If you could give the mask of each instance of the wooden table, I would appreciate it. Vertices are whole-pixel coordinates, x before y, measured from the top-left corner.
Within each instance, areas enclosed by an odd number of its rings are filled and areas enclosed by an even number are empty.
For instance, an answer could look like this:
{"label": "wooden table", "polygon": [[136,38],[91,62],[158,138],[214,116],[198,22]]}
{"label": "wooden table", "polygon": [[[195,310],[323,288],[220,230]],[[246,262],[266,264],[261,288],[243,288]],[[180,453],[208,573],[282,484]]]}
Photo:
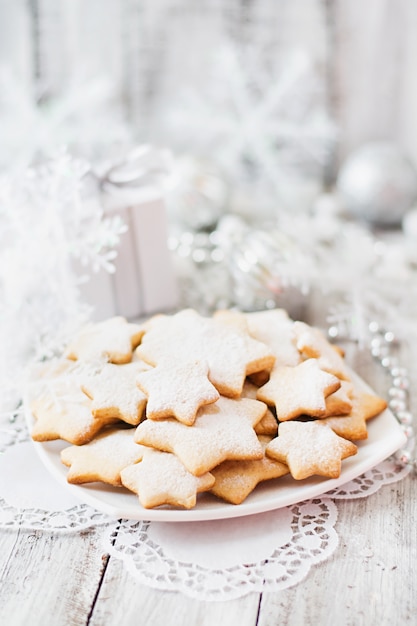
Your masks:
{"label": "wooden table", "polygon": [[[173,626],[234,626],[273,626],[278,625],[325,626],[400,626],[404,624],[417,624],[417,479],[411,474],[400,482],[385,486],[372,496],[357,500],[341,500],[336,503],[339,513],[336,529],[339,537],[339,546],[328,560],[312,568],[306,579],[294,587],[280,592],[254,593],[237,600],[216,602],[197,601],[173,592],[163,592],[138,584],[124,568],[121,562],[104,553],[99,540],[101,529],[92,529],[75,534],[48,534],[41,531],[0,531],[0,624],[40,626],[131,626],[139,624]],[[417,386],[416,345],[406,346],[412,384],[412,401],[414,405]],[[367,380],[375,370],[359,354],[356,365]]]}

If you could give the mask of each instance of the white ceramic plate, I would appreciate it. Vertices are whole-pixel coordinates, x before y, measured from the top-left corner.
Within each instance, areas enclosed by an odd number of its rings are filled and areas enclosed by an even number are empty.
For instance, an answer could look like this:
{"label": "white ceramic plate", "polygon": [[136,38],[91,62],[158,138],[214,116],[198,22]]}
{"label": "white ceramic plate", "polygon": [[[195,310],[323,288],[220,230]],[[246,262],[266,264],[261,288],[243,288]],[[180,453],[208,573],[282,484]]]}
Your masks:
{"label": "white ceramic plate", "polygon": [[[200,494],[195,508],[188,510],[161,507],[154,509],[143,509],[136,495],[123,488],[117,488],[98,483],[83,485],[71,485],[66,481],[67,469],[60,461],[60,451],[70,444],[62,441],[56,441],[44,443],[34,442],[35,447],[42,461],[51,474],[67,489],[82,502],[90,505],[114,518],[170,522],[185,522],[232,518],[264,512],[290,505],[318,496],[354,479],[384,460],[404,445],[406,438],[394,415],[387,409],[377,417],[368,421],[368,439],[358,443],[358,454],[342,461],[342,472],[338,479],[329,479],[314,477],[296,482],[290,475],[261,483],[241,505],[234,505],[226,503],[209,494]],[[29,427],[32,423],[32,416],[26,411]],[[360,379],[361,386],[369,391],[369,387]]]}

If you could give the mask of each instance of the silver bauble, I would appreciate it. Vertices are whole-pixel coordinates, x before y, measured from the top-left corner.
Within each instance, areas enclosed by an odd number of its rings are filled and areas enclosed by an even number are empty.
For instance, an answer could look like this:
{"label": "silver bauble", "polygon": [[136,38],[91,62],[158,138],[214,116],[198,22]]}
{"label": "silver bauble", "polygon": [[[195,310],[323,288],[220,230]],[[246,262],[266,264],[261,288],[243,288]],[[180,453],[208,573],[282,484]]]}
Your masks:
{"label": "silver bauble", "polygon": [[404,246],[406,258],[413,266],[417,267],[417,206],[413,206],[404,216],[402,222],[402,229],[404,236]]}
{"label": "silver bauble", "polygon": [[173,159],[170,175],[165,184],[165,199],[169,219],[172,225],[180,230],[186,229],[191,231],[212,230],[216,223],[224,213],[228,190],[225,181],[214,165],[191,155],[185,155]]}
{"label": "silver bauble", "polygon": [[411,162],[395,144],[383,142],[376,142],[367,144],[351,154],[341,168],[338,177],[337,186],[341,201],[345,209],[354,216],[377,225],[389,226],[398,225],[417,197],[417,173]]}

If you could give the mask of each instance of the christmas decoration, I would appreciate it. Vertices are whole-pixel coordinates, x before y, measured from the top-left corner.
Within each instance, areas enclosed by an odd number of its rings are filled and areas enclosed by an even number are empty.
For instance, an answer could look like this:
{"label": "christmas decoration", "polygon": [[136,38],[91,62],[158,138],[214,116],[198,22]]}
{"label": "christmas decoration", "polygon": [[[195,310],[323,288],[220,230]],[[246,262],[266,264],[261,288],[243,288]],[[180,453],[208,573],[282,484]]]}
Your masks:
{"label": "christmas decoration", "polygon": [[223,177],[216,166],[206,160],[199,159],[189,154],[181,154],[171,158],[168,175],[163,183],[168,216],[172,224],[177,230],[206,231],[213,230],[220,218],[225,212],[228,200],[228,187]]}
{"label": "christmas decoration", "polygon": [[312,307],[321,310],[323,325],[328,317],[342,325],[348,323],[351,335],[362,345],[366,342],[368,321],[376,318],[404,339],[410,333],[415,333],[415,318],[417,314],[417,286],[415,266],[410,260],[402,237],[392,238],[373,233],[365,224],[346,218],[340,210],[336,193],[319,197],[312,212],[293,215],[281,214],[280,219],[256,227],[235,214],[225,214],[211,232],[181,231],[170,236],[170,247],[173,252],[180,286],[182,306],[190,305],[204,313],[227,306],[250,310],[281,306],[288,309],[293,317],[304,318]]}
{"label": "christmas decoration", "polygon": [[66,337],[89,318],[91,310],[80,297],[80,287],[95,271],[113,272],[117,247],[126,227],[118,216],[106,218],[98,198],[96,182],[87,163],[63,153],[54,159],[34,168],[3,176],[0,181],[0,321],[1,345],[0,378],[2,385],[2,402],[10,407],[21,396],[26,364],[33,359],[37,360],[52,356],[64,344]]}
{"label": "christmas decoration", "polygon": [[[413,425],[413,417],[410,406],[410,388],[409,377],[407,369],[401,365],[398,354],[400,345],[396,335],[382,326],[376,320],[369,320],[365,329],[367,341],[365,347],[370,350],[371,357],[380,364],[386,371],[389,379],[388,396],[388,407],[401,425],[407,438],[405,446],[396,452],[394,457],[401,464],[409,467],[417,473],[417,464],[415,432]],[[329,326],[328,333],[330,338],[338,341],[355,340],[351,327],[339,323]]]}
{"label": "christmas decoration", "polygon": [[209,314],[218,309],[232,307],[235,303],[230,272],[230,264],[229,259],[220,243],[219,234],[216,229],[211,232],[175,231],[169,236],[169,246],[172,253],[175,270],[178,279],[179,295],[179,304],[181,308],[192,307],[202,314]]}
{"label": "christmas decoration", "polygon": [[111,151],[114,151],[114,157],[121,148],[124,152],[127,146],[131,146],[130,130],[123,118],[120,105],[116,103],[111,84],[104,78],[100,77],[84,82],[70,84],[64,94],[52,97],[45,101],[37,99],[27,86],[0,65],[0,135],[2,139],[0,143],[0,171],[19,170],[55,156],[57,151],[64,147],[80,158],[96,162]]}
{"label": "christmas decoration", "polygon": [[304,51],[296,51],[283,58],[279,71],[269,71],[259,50],[250,48],[240,50],[235,46],[228,45],[220,48],[214,55],[205,75],[205,82],[198,90],[193,86],[177,86],[178,97],[159,113],[161,133],[165,140],[178,151],[190,152],[204,158],[210,158],[220,170],[233,189],[232,210],[247,217],[244,213],[248,197],[257,205],[250,204],[249,212],[257,218],[276,214],[280,207],[302,210],[317,192],[331,158],[337,135],[335,126],[326,114],[321,82],[309,57]]}
{"label": "christmas decoration", "polygon": [[411,207],[417,196],[417,174],[411,163],[395,144],[376,142],[363,146],[349,156],[341,168],[338,177],[338,189],[344,207],[356,218],[366,220],[372,223],[382,225],[398,225],[405,214]]}
{"label": "christmas decoration", "polygon": [[417,208],[413,208],[405,214],[402,221],[402,230],[404,234],[404,245],[406,252],[407,259],[417,268]]}

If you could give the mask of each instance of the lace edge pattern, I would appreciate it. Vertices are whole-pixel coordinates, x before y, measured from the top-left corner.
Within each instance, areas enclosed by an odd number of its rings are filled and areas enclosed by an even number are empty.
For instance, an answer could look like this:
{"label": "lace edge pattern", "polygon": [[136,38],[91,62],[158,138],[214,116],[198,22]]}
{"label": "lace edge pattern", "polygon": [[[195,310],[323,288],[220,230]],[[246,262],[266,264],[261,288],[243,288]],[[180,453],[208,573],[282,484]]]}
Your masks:
{"label": "lace edge pattern", "polygon": [[241,597],[251,592],[275,591],[293,586],[306,577],[311,567],[329,557],[338,546],[338,538],[334,527],[337,517],[337,506],[330,500],[318,498],[288,507],[292,515],[291,529],[292,537],[286,544],[273,550],[267,558],[254,563],[244,563],[220,570],[207,568],[191,560],[187,562],[178,561],[165,555],[163,546],[155,544],[149,536],[148,531],[151,522],[142,522],[122,520],[117,527],[107,529],[103,535],[103,545],[110,555],[120,560],[137,581],[157,589],[181,592],[190,597],[202,600],[228,600]]}

